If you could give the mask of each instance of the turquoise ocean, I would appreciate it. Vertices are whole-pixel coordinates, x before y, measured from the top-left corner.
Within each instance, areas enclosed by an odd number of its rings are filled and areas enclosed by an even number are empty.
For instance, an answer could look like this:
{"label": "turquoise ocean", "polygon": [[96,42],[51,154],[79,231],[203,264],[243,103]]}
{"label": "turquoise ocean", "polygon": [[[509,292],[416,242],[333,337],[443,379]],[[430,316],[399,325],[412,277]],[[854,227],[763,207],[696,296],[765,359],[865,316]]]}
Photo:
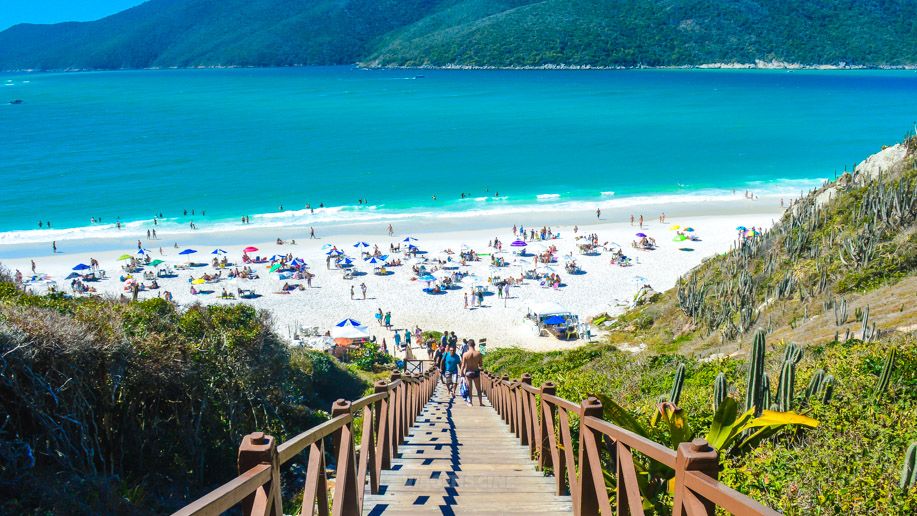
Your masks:
{"label": "turquoise ocean", "polygon": [[[414,214],[453,216],[465,212],[534,209],[559,202],[600,204],[653,195],[728,195],[733,188],[789,194],[814,185],[913,131],[917,113],[917,71],[789,71],[661,70],[598,71],[367,70],[350,67],[323,68],[162,70],[72,73],[0,74],[0,245],[105,235],[117,220],[132,228],[150,227],[152,216],[163,213],[163,227],[184,228],[192,220],[201,227],[235,227],[242,215],[250,215],[255,225],[347,223]],[[52,230],[38,229],[38,221],[52,221]],[[90,217],[103,221],[90,227]]]}

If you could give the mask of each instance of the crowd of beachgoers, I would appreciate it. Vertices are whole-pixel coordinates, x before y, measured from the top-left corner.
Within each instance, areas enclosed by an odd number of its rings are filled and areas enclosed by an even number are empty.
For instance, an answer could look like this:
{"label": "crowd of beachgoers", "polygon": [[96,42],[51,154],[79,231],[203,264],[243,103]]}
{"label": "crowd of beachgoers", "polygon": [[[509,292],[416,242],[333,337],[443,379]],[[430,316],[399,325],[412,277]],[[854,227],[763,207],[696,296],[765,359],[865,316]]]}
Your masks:
{"label": "crowd of beachgoers", "polygon": [[[587,324],[596,315],[618,313],[631,303],[633,294],[648,284],[659,291],[673,286],[677,277],[711,254],[724,251],[737,240],[769,226],[778,210],[772,207],[745,215],[699,215],[671,220],[662,212],[649,220],[638,214],[617,222],[604,220],[600,209],[579,224],[543,225],[511,225],[501,229],[459,229],[402,233],[390,225],[360,234],[317,236],[314,227],[303,227],[300,240],[278,238],[239,245],[206,246],[206,237],[186,236],[188,243],[166,245],[150,231],[148,240],[136,240],[128,251],[101,250],[89,253],[71,253],[56,247],[51,257],[3,260],[21,288],[38,293],[55,292],[73,296],[113,296],[125,301],[158,297],[179,305],[195,303],[246,303],[271,311],[278,329],[297,339],[323,336],[340,320],[350,318],[362,322],[371,336],[392,342],[397,329],[447,325],[465,334],[480,335],[493,345],[521,345],[538,349],[576,345],[600,335],[602,328]],[[385,321],[384,325],[365,325],[374,319]],[[538,312],[535,307],[547,305],[552,309]]]}

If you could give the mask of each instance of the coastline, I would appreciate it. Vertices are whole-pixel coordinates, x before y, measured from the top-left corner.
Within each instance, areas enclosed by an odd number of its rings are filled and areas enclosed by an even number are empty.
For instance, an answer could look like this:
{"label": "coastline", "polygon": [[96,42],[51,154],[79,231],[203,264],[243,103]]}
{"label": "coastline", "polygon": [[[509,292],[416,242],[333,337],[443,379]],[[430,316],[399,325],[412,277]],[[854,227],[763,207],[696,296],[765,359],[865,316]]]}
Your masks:
{"label": "coastline", "polygon": [[[518,346],[537,351],[582,346],[583,340],[568,342],[533,335],[533,328],[523,322],[529,306],[539,302],[557,302],[584,320],[601,313],[617,314],[626,308],[641,285],[648,284],[660,292],[673,287],[678,277],[714,254],[725,252],[736,239],[736,225],[767,228],[780,216],[779,201],[771,197],[753,201],[741,198],[731,201],[640,206],[646,221],[643,231],[657,240],[660,246],[655,251],[638,251],[629,246],[639,228],[631,225],[625,208],[604,212],[598,221],[593,211],[540,212],[503,216],[458,218],[451,221],[406,220],[394,223],[395,238],[386,235],[386,223],[376,222],[318,229],[318,239],[311,241],[301,227],[263,228],[223,233],[192,233],[175,242],[166,239],[144,242],[154,257],[175,265],[187,261],[177,253],[184,248],[196,248],[195,261],[210,261],[212,248],[225,248],[231,261],[240,261],[242,247],[254,245],[262,256],[286,252],[305,259],[315,276],[313,287],[284,295],[276,293],[284,282],[260,266],[258,280],[227,280],[208,286],[214,293],[194,296],[190,292],[190,276],[214,271],[211,267],[179,271],[179,278],[162,280],[162,290],[169,290],[180,305],[244,303],[271,312],[274,326],[281,335],[289,337],[294,327],[317,327],[324,331],[343,318],[354,318],[366,324],[373,335],[391,345],[393,333],[375,324],[373,315],[379,309],[392,312],[394,328],[450,329],[464,335],[487,339],[489,347]],[[458,251],[464,244],[480,253],[489,253],[488,242],[497,236],[509,250],[513,223],[533,227],[548,225],[562,237],[532,246],[557,245],[560,255],[572,253],[586,274],[566,275],[561,262],[557,266],[566,286],[557,290],[543,287],[531,280],[513,288],[508,301],[489,295],[481,309],[463,309],[464,288],[441,295],[425,294],[407,266],[393,268],[394,274],[384,277],[372,275],[372,268],[355,259],[360,269],[368,274],[347,280],[339,270],[326,270],[324,244],[335,244],[353,256],[359,255],[352,243],[362,240],[385,250],[408,235],[418,239],[417,245],[434,258],[447,249]],[[97,259],[110,278],[93,284],[103,296],[125,295],[117,256],[137,250],[135,236],[101,242],[73,240],[59,246],[60,252],[51,256],[49,247],[33,248],[34,254],[10,257],[9,246],[0,246],[0,265],[29,274],[31,258],[36,260],[38,274],[49,274],[63,291],[70,291],[65,279],[75,264]],[[578,235],[597,233],[601,242],[620,248],[635,261],[631,267],[610,266],[608,252],[596,257],[577,254],[572,224],[579,225]],[[262,296],[253,300],[221,300],[220,289],[253,288]],[[698,242],[672,242],[674,224],[692,225],[702,240]],[[486,279],[494,272],[485,259],[462,269]],[[276,245],[277,238],[296,238],[297,245]],[[361,300],[360,283],[368,285],[367,301]],[[140,292],[140,299],[156,296],[158,291]],[[658,222],[659,210],[667,214],[667,224]],[[350,300],[350,286],[355,287],[357,300]]]}
{"label": "coastline", "polygon": [[441,65],[414,65],[376,64],[365,62],[313,65],[302,64],[261,66],[249,65],[208,65],[186,66],[162,66],[138,68],[117,68],[3,69],[0,73],[80,73],[147,70],[151,71],[162,70],[248,69],[321,68],[342,66],[370,70],[378,69],[429,70],[559,70],[563,71],[612,70],[767,70],[862,71],[874,70],[889,71],[906,71],[917,70],[917,64],[895,65],[862,65],[842,63],[827,63],[811,64],[788,62],[776,60],[768,61],[758,60],[752,63],[739,62],[704,63],[683,65],[572,65],[560,63],[551,63],[540,65],[470,65],[457,63]]}

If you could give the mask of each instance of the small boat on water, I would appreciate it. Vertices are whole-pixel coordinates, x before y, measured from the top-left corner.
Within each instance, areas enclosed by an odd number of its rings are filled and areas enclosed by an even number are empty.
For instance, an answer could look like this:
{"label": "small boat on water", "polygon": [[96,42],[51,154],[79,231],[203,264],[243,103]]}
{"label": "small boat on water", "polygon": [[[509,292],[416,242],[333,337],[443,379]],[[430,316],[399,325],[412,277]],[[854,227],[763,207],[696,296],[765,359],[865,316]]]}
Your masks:
{"label": "small boat on water", "polygon": [[17,105],[19,104],[23,104],[23,100],[21,99],[14,99],[9,101],[9,104]]}

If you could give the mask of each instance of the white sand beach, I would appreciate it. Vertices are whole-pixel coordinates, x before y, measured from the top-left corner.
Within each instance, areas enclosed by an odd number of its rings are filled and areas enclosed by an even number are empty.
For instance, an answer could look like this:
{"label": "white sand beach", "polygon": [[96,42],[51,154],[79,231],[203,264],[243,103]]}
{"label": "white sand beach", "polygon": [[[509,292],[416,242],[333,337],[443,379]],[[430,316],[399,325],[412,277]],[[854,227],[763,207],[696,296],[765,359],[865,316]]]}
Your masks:
{"label": "white sand beach", "polygon": [[[326,330],[344,318],[353,318],[368,326],[373,335],[391,345],[393,333],[375,323],[376,310],[391,311],[394,329],[454,330],[460,337],[487,338],[488,348],[518,346],[533,350],[559,349],[584,344],[584,340],[564,341],[535,335],[534,327],[523,320],[532,303],[555,302],[585,320],[600,312],[619,313],[631,303],[634,295],[644,283],[659,291],[671,288],[679,276],[712,255],[726,251],[737,238],[736,226],[768,228],[781,211],[778,198],[759,199],[640,209],[648,215],[642,229],[631,225],[623,210],[610,213],[597,220],[594,212],[513,216],[515,220],[489,221],[485,224],[473,217],[451,221],[447,227],[397,220],[392,238],[387,233],[387,224],[363,225],[346,231],[316,227],[320,239],[308,239],[308,227],[272,229],[219,235],[211,233],[168,235],[141,244],[156,258],[174,266],[189,262],[179,251],[189,248],[198,252],[190,256],[197,262],[210,262],[214,248],[224,249],[230,262],[241,266],[242,250],[250,245],[259,248],[249,256],[291,255],[305,260],[314,276],[312,288],[277,294],[284,283],[307,284],[301,280],[279,280],[277,273],[269,273],[269,264],[253,265],[259,279],[224,279],[215,284],[195,285],[207,294],[192,295],[190,278],[217,271],[211,266],[176,271],[177,278],[159,279],[160,289],[139,292],[140,300],[171,292],[179,306],[194,303],[245,303],[271,312],[277,331],[287,337],[296,326]],[[417,280],[409,266],[391,267],[392,275],[376,276],[371,266],[364,263],[353,243],[364,241],[388,254],[391,243],[407,248],[403,240],[410,235],[431,260],[449,248],[457,253],[464,248],[487,254],[494,252],[487,244],[495,238],[501,240],[509,262],[514,259],[512,224],[530,220],[535,230],[547,225],[561,237],[546,241],[530,243],[528,250],[557,246],[557,258],[571,254],[584,273],[576,275],[566,273],[562,258],[554,266],[564,286],[557,289],[543,286],[533,279],[511,288],[509,300],[487,295],[483,307],[464,308],[464,288],[433,296],[422,291],[426,283]],[[63,292],[70,292],[70,281],[65,279],[75,265],[97,259],[109,279],[91,283],[100,295],[131,296],[118,277],[125,274],[117,257],[137,250],[136,238],[127,237],[117,242],[65,242],[58,253],[4,258],[4,249],[0,246],[0,263],[12,272],[18,270],[31,277],[31,259],[35,260],[37,274],[49,276]],[[580,254],[573,230],[574,220],[580,220],[577,237],[597,233],[599,243],[621,250],[634,261],[628,268],[610,264],[611,251],[594,256]],[[336,246],[354,258],[356,269],[367,274],[344,280],[343,270],[326,268],[327,244]],[[494,275],[488,255],[459,269],[485,280]],[[659,248],[649,251],[630,247],[640,231],[655,239]],[[253,289],[260,297],[253,299],[220,299],[223,287],[234,293],[239,289]],[[675,225],[693,228],[700,241],[673,241]],[[520,276],[520,268],[506,266],[496,274]],[[278,236],[297,244],[276,245]],[[658,220],[659,211],[669,213],[665,224]],[[368,292],[364,301],[359,285],[365,283]],[[27,287],[41,293],[43,282]],[[401,252],[389,257],[408,260]],[[560,225],[550,225],[550,220],[560,220]],[[351,300],[351,285],[355,291],[355,299]]]}

